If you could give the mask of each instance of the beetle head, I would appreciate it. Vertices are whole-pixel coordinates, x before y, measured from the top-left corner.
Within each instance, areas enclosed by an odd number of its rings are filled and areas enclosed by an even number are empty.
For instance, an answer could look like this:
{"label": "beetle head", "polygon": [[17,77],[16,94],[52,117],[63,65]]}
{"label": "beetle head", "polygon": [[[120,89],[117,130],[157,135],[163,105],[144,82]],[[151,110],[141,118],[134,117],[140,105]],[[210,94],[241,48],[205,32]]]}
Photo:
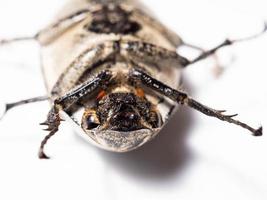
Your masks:
{"label": "beetle head", "polygon": [[149,140],[155,135],[162,124],[162,120],[159,113],[152,104],[144,97],[140,97],[133,93],[110,93],[99,100],[95,107],[86,109],[82,118],[82,127],[84,131],[92,137],[99,143],[114,151],[128,151],[137,148]]}

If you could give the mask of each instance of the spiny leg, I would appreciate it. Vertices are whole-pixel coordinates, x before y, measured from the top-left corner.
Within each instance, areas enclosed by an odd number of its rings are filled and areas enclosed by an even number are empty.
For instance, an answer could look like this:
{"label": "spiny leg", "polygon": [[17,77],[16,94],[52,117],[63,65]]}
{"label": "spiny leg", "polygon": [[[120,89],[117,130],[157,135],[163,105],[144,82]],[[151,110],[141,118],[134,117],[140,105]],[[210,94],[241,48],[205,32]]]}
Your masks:
{"label": "spiny leg", "polygon": [[133,80],[133,81],[141,84],[165,96],[182,105],[186,105],[208,116],[214,117],[227,122],[235,124],[248,130],[251,131],[254,136],[261,136],[262,134],[262,127],[255,129],[244,123],[240,121],[233,119],[233,117],[237,116],[237,114],[231,115],[227,115],[223,114],[226,110],[216,110],[203,105],[187,95],[187,94],[178,90],[173,89],[161,82],[153,78],[147,74],[141,71],[136,69],[131,72],[130,76]]}
{"label": "spiny leg", "polygon": [[41,143],[39,150],[39,151],[38,155],[40,159],[49,159],[49,158],[44,152],[44,147],[49,139],[57,132],[60,124],[62,120],[61,119],[59,115],[59,112],[61,109],[60,105],[55,104],[48,114],[47,120],[39,125],[47,125],[48,127],[48,128],[43,130],[48,131],[49,131],[49,134],[46,136],[45,137]]}
{"label": "spiny leg", "polygon": [[11,103],[9,103],[5,104],[5,107],[3,115],[0,118],[0,120],[3,119],[3,118],[9,110],[15,107],[31,103],[39,102],[48,100],[50,98],[46,96],[38,96],[40,97],[36,97],[32,98],[19,101]]}
{"label": "spiny leg", "polygon": [[209,50],[204,52],[196,58],[189,62],[185,65],[183,66],[185,67],[189,65],[197,62],[207,58],[208,57],[212,55],[217,51],[222,48],[228,46],[241,42],[246,41],[257,38],[258,37],[265,33],[267,30],[267,21],[266,23],[265,21],[263,30],[261,32],[251,36],[245,38],[237,39],[233,40],[227,39],[222,43],[213,48]]}
{"label": "spiny leg", "polygon": [[58,131],[59,127],[60,124],[62,120],[59,115],[60,110],[61,111],[65,111],[67,113],[71,106],[73,105],[83,97],[94,92],[95,91],[106,86],[112,78],[112,73],[111,75],[110,71],[106,70],[101,72],[97,75],[96,75],[94,79],[87,82],[83,83],[62,97],[56,99],[52,108],[48,114],[47,119],[46,121],[40,124],[41,125],[47,125],[48,127],[45,131],[49,131],[49,134],[45,137],[41,143],[39,150],[39,158],[42,159],[49,159],[49,158],[44,152],[44,148],[47,143],[48,140]]}
{"label": "spiny leg", "polygon": [[235,117],[239,114],[227,115],[222,114],[227,111],[223,110],[216,110],[203,105],[195,100],[189,97],[187,97],[182,103],[198,111],[203,113],[208,116],[215,117],[223,121],[227,121],[227,122],[235,124],[244,128],[247,129],[252,132],[254,136],[261,136],[262,134],[262,127],[255,129],[244,123],[238,120],[233,119],[233,117]]}

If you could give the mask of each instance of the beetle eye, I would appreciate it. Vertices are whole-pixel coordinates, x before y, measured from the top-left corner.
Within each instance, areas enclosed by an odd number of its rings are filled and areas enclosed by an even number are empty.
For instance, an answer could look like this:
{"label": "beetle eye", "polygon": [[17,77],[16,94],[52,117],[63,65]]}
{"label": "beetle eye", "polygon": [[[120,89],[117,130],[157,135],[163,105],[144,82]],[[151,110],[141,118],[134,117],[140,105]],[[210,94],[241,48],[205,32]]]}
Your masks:
{"label": "beetle eye", "polygon": [[99,122],[98,118],[94,115],[89,115],[86,120],[87,128],[88,129],[93,129],[99,126]]}

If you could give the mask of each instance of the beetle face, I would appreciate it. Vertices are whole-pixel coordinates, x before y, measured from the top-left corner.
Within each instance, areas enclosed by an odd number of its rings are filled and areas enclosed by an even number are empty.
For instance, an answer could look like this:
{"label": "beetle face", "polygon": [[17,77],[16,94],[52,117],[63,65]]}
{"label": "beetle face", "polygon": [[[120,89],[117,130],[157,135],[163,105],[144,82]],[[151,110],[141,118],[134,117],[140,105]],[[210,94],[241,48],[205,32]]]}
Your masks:
{"label": "beetle face", "polygon": [[82,119],[82,127],[84,131],[98,143],[110,150],[122,152],[123,151],[128,151],[139,147],[154,136],[162,125],[162,120],[160,115],[151,103],[143,97],[139,97],[132,93],[111,93],[111,94],[104,96],[97,104],[94,108],[86,109]]}

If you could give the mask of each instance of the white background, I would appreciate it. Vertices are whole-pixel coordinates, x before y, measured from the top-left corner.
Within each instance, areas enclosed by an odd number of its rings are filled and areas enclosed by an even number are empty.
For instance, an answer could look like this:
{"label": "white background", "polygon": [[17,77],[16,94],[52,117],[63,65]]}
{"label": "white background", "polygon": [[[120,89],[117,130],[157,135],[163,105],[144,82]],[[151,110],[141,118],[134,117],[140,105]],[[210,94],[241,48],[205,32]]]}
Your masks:
{"label": "white background", "polygon": [[[169,199],[194,200],[198,199],[213,200],[237,199],[248,200],[267,200],[267,136],[255,138],[249,135],[248,131],[215,119],[211,119],[187,108],[182,108],[155,140],[136,151],[124,154],[109,153],[95,148],[75,135],[68,125],[63,124],[59,133],[47,144],[47,153],[52,156],[51,160],[38,160],[37,155],[38,146],[45,133],[37,123],[44,121],[49,108],[49,103],[39,103],[18,108],[10,111],[4,120],[0,122],[0,200],[29,199],[47,200],[52,199],[79,199],[146,200]],[[220,63],[226,70],[218,79],[214,77],[214,59],[209,59],[184,70],[184,86],[193,97],[214,108],[229,110],[231,114],[236,112],[240,114],[239,118],[255,127],[262,125],[267,128],[267,100],[267,69],[267,34],[260,38],[231,47],[222,49],[217,55]],[[263,19],[267,20],[266,0],[194,0],[174,1],[170,0],[158,1],[146,0],[147,5],[160,19],[183,37],[186,41],[203,47],[207,49],[214,46],[228,37],[233,38],[246,36],[261,31]],[[0,107],[6,101],[12,101],[45,94],[41,76],[38,49],[36,44],[29,42],[0,48]],[[0,38],[33,34],[48,23],[64,1],[42,0],[0,0]],[[186,51],[186,55],[193,56],[195,52]]]}

